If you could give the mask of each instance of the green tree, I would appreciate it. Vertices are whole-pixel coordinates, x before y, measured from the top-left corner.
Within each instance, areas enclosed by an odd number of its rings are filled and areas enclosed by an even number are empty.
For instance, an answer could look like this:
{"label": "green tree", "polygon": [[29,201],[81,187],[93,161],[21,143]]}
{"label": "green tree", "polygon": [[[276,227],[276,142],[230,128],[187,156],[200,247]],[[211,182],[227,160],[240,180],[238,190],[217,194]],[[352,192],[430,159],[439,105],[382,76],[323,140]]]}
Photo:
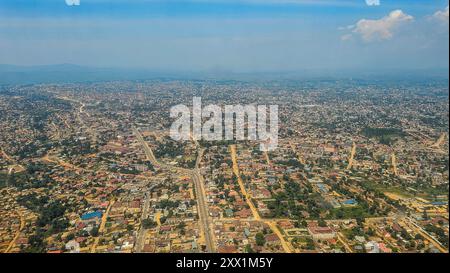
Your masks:
{"label": "green tree", "polygon": [[245,252],[248,253],[255,253],[255,252],[252,248],[250,244],[247,244],[245,247]]}
{"label": "green tree", "polygon": [[142,222],[143,227],[146,229],[150,229],[156,226],[157,224],[156,222],[150,219],[144,219]]}
{"label": "green tree", "polygon": [[99,228],[97,227],[95,227],[90,231],[90,235],[94,237],[97,237],[99,234]]}
{"label": "green tree", "polygon": [[327,225],[324,219],[319,219],[318,224],[320,227],[326,227]]}
{"label": "green tree", "polygon": [[255,237],[256,243],[258,246],[262,246],[264,245],[266,241],[265,242],[265,238],[263,234],[263,233],[260,232],[256,234]]}

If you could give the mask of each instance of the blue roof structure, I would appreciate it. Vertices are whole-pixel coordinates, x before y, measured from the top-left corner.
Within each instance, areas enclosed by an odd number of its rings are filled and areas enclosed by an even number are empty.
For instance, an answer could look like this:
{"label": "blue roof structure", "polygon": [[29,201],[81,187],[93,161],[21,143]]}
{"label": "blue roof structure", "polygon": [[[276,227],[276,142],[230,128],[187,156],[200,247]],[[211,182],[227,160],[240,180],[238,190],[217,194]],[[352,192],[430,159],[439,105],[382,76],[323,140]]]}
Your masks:
{"label": "blue roof structure", "polygon": [[433,202],[432,205],[437,206],[441,206],[446,205],[449,203],[442,201],[436,201],[438,202]]}
{"label": "blue roof structure", "polygon": [[93,211],[95,212],[91,212],[83,214],[81,217],[82,220],[89,220],[95,218],[101,218],[102,216],[102,212],[100,211]]}
{"label": "blue roof structure", "polygon": [[348,205],[353,205],[357,203],[357,201],[353,199],[351,199],[344,201],[343,204]]}

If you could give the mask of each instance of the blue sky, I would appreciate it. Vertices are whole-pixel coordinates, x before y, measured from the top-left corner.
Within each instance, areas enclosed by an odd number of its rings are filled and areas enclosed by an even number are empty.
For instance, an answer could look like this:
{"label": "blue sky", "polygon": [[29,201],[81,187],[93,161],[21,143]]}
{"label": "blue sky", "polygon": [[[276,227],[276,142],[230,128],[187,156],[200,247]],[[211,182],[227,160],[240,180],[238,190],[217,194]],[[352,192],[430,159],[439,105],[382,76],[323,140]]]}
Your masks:
{"label": "blue sky", "polygon": [[0,64],[34,65],[43,64],[72,63],[81,65],[117,67],[141,67],[166,70],[201,71],[216,69],[235,71],[292,71],[310,69],[318,70],[365,69],[403,69],[448,68],[448,0],[380,0],[379,6],[368,6],[365,0],[159,0],[81,0],[80,6],[68,6],[64,0],[0,0]]}

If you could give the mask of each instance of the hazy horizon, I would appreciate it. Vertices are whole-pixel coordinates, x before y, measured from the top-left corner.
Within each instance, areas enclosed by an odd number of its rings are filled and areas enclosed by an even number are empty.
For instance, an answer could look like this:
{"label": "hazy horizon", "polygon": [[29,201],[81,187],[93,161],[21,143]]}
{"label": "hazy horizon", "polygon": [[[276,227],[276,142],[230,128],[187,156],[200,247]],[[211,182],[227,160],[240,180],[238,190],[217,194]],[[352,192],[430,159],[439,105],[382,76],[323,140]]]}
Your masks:
{"label": "hazy horizon", "polygon": [[304,80],[362,80],[370,82],[378,82],[403,81],[414,82],[418,83],[426,80],[448,81],[449,69],[411,69],[407,70],[403,69],[397,70],[363,70],[359,69],[345,70],[311,70],[281,71],[257,71],[237,72],[229,70],[205,70],[201,71],[185,70],[161,70],[141,68],[107,67],[83,66],[72,64],[38,65],[32,66],[21,66],[4,64],[0,64],[0,84],[27,84],[50,83],[73,83],[96,82],[128,80],[135,81],[160,79],[183,80],[239,80],[243,81]]}

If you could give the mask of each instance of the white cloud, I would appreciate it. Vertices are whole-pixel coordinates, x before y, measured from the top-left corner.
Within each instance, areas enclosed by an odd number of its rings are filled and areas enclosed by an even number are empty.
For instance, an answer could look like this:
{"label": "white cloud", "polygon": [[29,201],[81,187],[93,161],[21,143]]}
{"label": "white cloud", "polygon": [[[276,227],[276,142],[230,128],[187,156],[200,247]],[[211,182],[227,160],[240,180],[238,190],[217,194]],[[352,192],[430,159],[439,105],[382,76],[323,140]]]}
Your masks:
{"label": "white cloud", "polygon": [[450,21],[449,20],[449,6],[447,6],[444,10],[440,11],[440,10],[434,13],[433,18],[446,22]]}
{"label": "white cloud", "polygon": [[80,4],[80,0],[65,0],[66,4],[69,6],[79,6]]}
{"label": "white cloud", "polygon": [[351,35],[353,34],[344,34],[346,35],[342,35],[341,38],[342,41],[346,41],[351,40],[353,36]]}
{"label": "white cloud", "polygon": [[380,0],[366,0],[366,4],[369,6],[379,6],[380,4]]}
{"label": "white cloud", "polygon": [[[363,19],[359,20],[354,26],[349,26],[349,29],[351,29],[353,34],[356,34],[361,36],[363,40],[367,42],[379,40],[387,40],[392,38],[396,29],[400,26],[406,23],[413,21],[414,17],[405,13],[401,10],[395,10],[391,12],[390,11],[389,15],[377,20]],[[347,34],[340,38],[344,40],[349,40],[351,37]]]}

